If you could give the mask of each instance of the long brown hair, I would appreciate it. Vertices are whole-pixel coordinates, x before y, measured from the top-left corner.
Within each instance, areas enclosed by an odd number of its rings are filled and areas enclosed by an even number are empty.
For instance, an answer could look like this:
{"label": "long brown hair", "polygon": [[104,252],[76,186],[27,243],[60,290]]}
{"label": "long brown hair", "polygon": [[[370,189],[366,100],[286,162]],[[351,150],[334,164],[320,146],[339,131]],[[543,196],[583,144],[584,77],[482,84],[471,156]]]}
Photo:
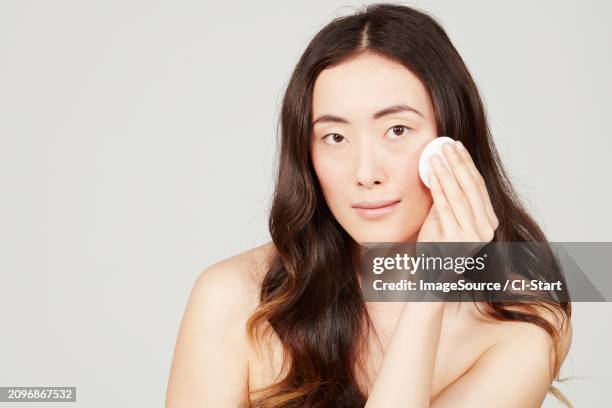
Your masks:
{"label": "long brown hair", "polygon": [[[416,75],[428,89],[435,111],[438,132],[461,141],[470,152],[486,183],[499,223],[493,242],[548,242],[543,232],[522,206],[502,166],[491,137],[483,104],[476,86],[461,57],[440,25],[432,16],[404,5],[380,3],[365,6],[352,15],[335,18],[313,38],[294,69],[282,101],[280,153],[274,194],[269,219],[269,229],[276,250],[262,283],[259,306],[250,318],[247,327],[251,341],[260,345],[265,331],[271,328],[281,341],[286,357],[283,366],[288,373],[279,381],[257,392],[259,397],[250,399],[250,407],[324,407],[351,408],[364,406],[367,399],[357,383],[355,364],[365,347],[365,339],[371,326],[356,273],[357,265],[351,251],[354,241],[335,219],[326,204],[310,159],[312,90],[319,73],[363,52],[373,52],[399,62]],[[538,314],[535,306],[540,305],[560,311],[564,318],[571,315],[570,302],[490,302],[487,314],[495,319],[531,322],[543,328],[554,338],[557,357],[554,369],[555,379],[559,372],[559,329]],[[559,397],[558,391],[551,385],[551,391]]]}

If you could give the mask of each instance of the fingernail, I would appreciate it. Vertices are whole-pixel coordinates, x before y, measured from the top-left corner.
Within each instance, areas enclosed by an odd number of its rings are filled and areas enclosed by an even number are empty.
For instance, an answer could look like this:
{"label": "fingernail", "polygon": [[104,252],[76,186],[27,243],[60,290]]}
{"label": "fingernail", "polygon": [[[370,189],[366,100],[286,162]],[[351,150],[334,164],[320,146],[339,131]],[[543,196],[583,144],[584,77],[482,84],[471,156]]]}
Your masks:
{"label": "fingernail", "polygon": [[465,149],[464,145],[459,141],[456,141],[454,144],[455,147],[457,151],[464,151]]}

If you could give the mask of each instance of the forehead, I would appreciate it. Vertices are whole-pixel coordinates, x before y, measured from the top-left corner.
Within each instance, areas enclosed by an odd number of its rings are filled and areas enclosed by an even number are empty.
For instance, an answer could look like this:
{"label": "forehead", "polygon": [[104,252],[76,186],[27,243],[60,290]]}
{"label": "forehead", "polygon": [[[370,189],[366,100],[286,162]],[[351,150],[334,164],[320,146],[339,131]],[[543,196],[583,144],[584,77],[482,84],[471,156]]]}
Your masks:
{"label": "forehead", "polygon": [[391,105],[398,104],[407,104],[420,112],[429,120],[433,119],[433,110],[429,95],[425,87],[418,77],[401,64],[390,59],[372,53],[365,53],[334,67],[325,69],[320,73],[315,82],[313,92],[312,113],[314,117],[323,114],[331,114],[355,118],[365,116],[370,117],[372,113]]}

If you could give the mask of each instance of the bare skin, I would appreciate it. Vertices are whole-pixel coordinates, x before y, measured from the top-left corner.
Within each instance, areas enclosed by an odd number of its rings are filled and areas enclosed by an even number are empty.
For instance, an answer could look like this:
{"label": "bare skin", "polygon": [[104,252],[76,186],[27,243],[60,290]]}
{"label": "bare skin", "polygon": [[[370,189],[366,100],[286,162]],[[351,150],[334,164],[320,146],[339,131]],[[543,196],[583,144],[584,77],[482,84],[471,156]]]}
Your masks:
{"label": "bare skin", "polygon": [[[497,223],[484,183],[467,151],[447,146],[443,149],[451,168],[435,165],[431,191],[420,181],[417,169],[418,157],[424,146],[438,135],[432,103],[423,84],[402,65],[375,55],[365,54],[320,73],[313,90],[313,117],[312,162],[328,206],[338,222],[356,242],[490,242]],[[359,384],[368,397],[367,407],[472,408],[520,408],[540,406],[552,381],[552,339],[542,328],[530,323],[497,321],[484,318],[473,303],[415,303],[368,303],[367,307],[380,342],[370,338],[366,369],[358,374]],[[261,350],[252,350],[244,329],[247,320],[257,306],[260,287],[274,245],[269,243],[214,264],[201,274],[194,285],[179,332],[168,387],[166,408],[206,406],[237,407],[247,402],[248,392],[274,383],[281,375],[282,347],[276,337]],[[401,201],[393,211],[376,220],[360,216],[353,206],[357,201],[395,198]],[[567,353],[571,340],[570,325],[562,336],[562,360]],[[542,309],[542,316],[557,326],[560,317]]]}
{"label": "bare skin", "polygon": [[[260,280],[265,272],[267,259],[273,250],[273,243],[268,243],[212,265],[201,273],[194,286],[182,322],[175,349],[166,398],[165,408],[212,406],[238,407],[246,403],[248,390],[253,390],[272,384],[281,374],[282,347],[275,336],[261,351],[250,348],[244,329],[248,317],[256,307]],[[452,304],[448,303],[444,311],[437,345],[430,393],[431,405],[401,405],[397,406],[468,407],[539,407],[552,380],[548,376],[547,358],[552,343],[547,333],[533,324],[518,322],[503,322],[484,318],[473,303]],[[369,372],[360,374],[359,381],[367,395],[371,392],[386,354],[390,360],[396,360],[386,351],[404,305],[400,303],[368,303],[367,307],[380,341],[371,339],[371,354],[367,357]],[[516,393],[512,387],[513,381],[520,387],[518,393],[524,394],[523,382],[526,375],[535,376],[529,403],[524,403],[506,395],[503,391]],[[571,336],[571,331],[565,337],[564,356],[569,346]],[[411,338],[405,347],[409,352],[415,347]],[[401,380],[406,391],[406,372],[398,376]],[[557,321],[553,315],[542,313],[552,322]]]}

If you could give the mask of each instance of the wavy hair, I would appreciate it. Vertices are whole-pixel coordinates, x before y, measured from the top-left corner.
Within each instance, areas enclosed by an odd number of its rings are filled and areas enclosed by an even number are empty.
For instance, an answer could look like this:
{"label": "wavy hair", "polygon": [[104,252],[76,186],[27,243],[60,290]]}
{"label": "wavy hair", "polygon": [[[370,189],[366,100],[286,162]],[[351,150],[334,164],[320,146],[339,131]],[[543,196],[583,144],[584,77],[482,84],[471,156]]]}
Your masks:
{"label": "wavy hair", "polygon": [[[502,166],[490,133],[482,100],[466,65],[439,23],[425,12],[398,4],[380,3],[364,6],[352,15],[337,17],[316,34],[297,63],[284,94],[280,119],[281,132],[275,188],[269,216],[269,229],[275,250],[261,287],[260,302],[246,326],[252,344],[261,345],[266,332],[271,328],[283,345],[285,374],[280,380],[263,389],[250,391],[249,406],[255,408],[325,407],[352,408],[364,406],[367,399],[358,383],[356,373],[371,325],[356,273],[357,267],[353,240],[339,224],[327,207],[310,158],[312,92],[316,78],[323,69],[335,66],[364,52],[373,52],[401,63],[423,82],[433,102],[438,132],[442,135],[451,135],[466,146],[483,177],[499,222],[492,242],[547,242],[545,235],[521,204]],[[533,301],[529,302],[490,302],[487,314],[495,319],[530,322],[544,328],[555,342],[554,378],[559,380],[560,330],[538,313],[537,305],[561,313],[564,322],[572,316],[570,302]],[[569,406],[568,402],[552,384],[550,391]],[[548,266],[536,260],[531,267],[542,270]],[[509,260],[520,270],[521,258]]]}

